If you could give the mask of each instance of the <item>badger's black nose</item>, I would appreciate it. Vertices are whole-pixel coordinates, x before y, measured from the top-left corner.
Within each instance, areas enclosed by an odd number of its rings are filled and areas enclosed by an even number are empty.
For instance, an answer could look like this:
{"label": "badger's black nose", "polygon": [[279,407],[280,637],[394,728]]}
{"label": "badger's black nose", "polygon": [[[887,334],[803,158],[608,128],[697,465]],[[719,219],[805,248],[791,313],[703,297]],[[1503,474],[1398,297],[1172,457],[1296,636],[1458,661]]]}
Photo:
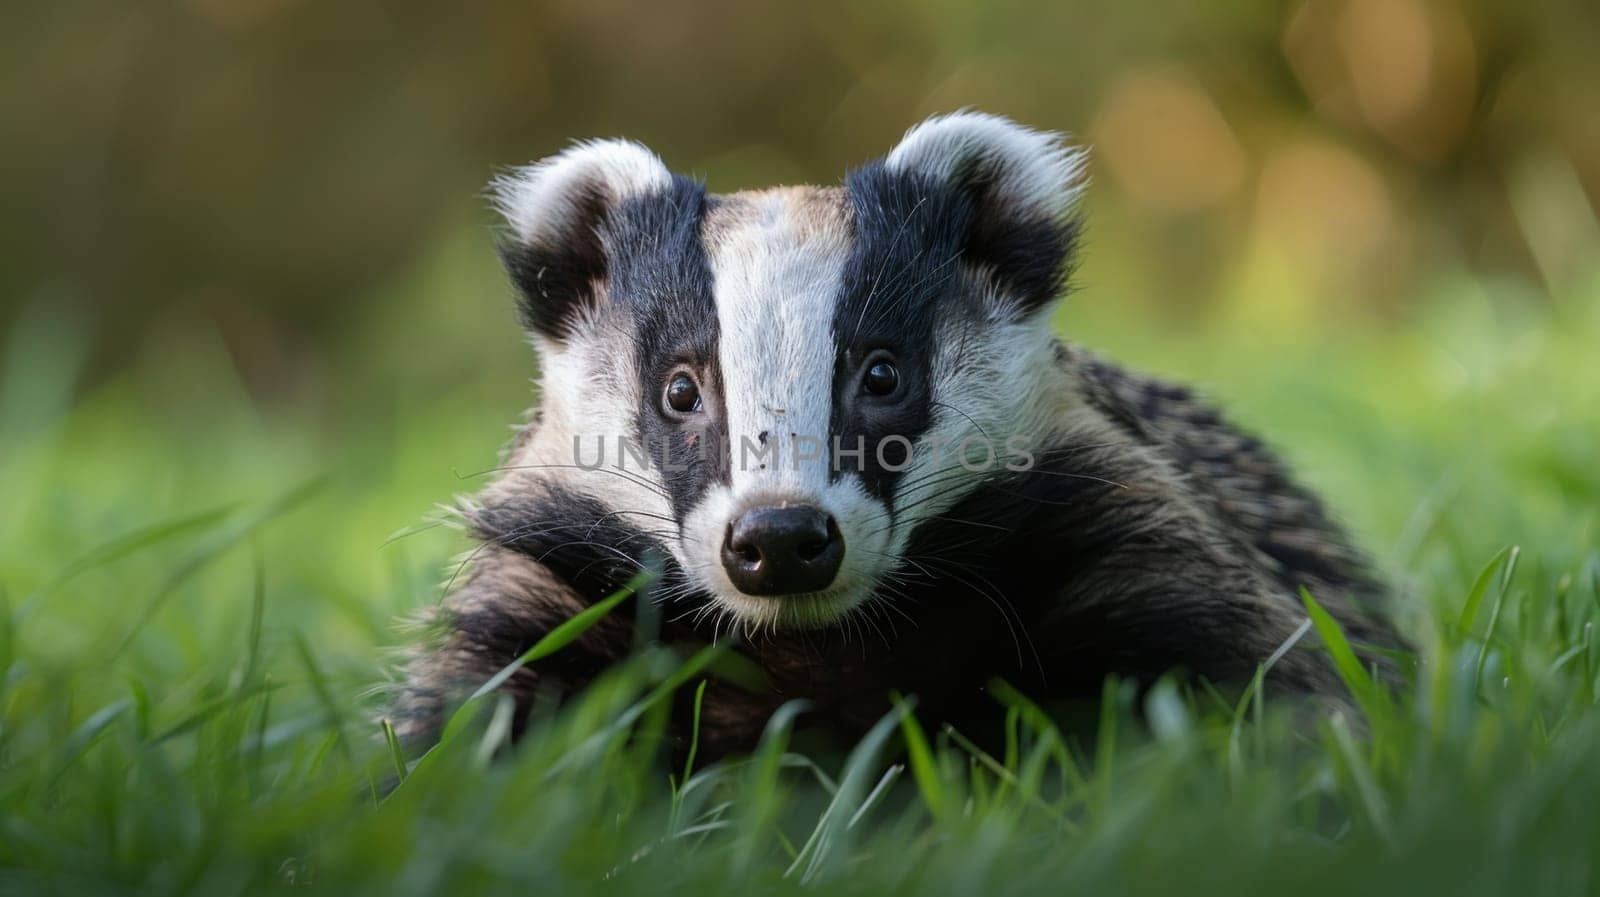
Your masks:
{"label": "badger's black nose", "polygon": [[729,525],[721,552],[722,562],[733,584],[748,595],[771,596],[821,591],[831,586],[843,560],[845,548],[838,526],[831,516],[812,506],[801,505],[785,507],[758,507],[743,512]]}

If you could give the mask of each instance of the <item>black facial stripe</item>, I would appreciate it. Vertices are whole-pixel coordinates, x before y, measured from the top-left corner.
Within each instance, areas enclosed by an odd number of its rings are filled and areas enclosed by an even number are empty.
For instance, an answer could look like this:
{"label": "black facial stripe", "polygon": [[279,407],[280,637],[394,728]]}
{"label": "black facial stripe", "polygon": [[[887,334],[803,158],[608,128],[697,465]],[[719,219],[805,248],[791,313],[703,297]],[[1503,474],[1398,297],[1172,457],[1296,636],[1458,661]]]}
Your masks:
{"label": "black facial stripe", "polygon": [[[600,233],[610,264],[607,283],[609,300],[630,314],[637,341],[636,355],[640,394],[636,433],[667,486],[675,515],[680,521],[712,483],[728,481],[728,465],[726,420],[721,399],[722,378],[718,360],[719,332],[709,264],[700,234],[709,199],[702,184],[676,175],[670,187],[660,192],[624,200],[608,213]],[[662,393],[671,374],[680,367],[689,370],[700,384],[704,409],[682,423],[665,419],[661,411]]]}
{"label": "black facial stripe", "polygon": [[[558,340],[567,337],[573,320],[581,307],[593,301],[595,284],[606,276],[606,258],[600,242],[588,226],[576,227],[570,238],[547,242],[504,241],[498,246],[502,263],[518,291],[518,313],[524,328]],[[582,222],[598,221],[605,214],[606,204],[600,187],[593,186],[582,191],[574,200],[577,208],[571,217]]]}
{"label": "black facial stripe", "polygon": [[[889,172],[880,160],[853,171],[845,180],[854,238],[835,311],[833,330],[838,341],[831,429],[846,451],[865,446],[864,458],[845,457],[833,467],[860,474],[865,489],[887,503],[902,472],[889,468],[905,466],[895,455],[906,444],[888,437],[901,437],[913,444],[928,428],[932,419],[931,366],[938,316],[949,311],[940,307],[947,300],[966,301],[952,287],[961,273],[960,261],[973,212],[972,202],[960,192],[918,175]],[[894,354],[904,397],[894,403],[874,402],[860,395],[862,365],[876,349],[885,349]]]}
{"label": "black facial stripe", "polygon": [[956,173],[955,180],[974,206],[965,251],[969,263],[982,268],[998,283],[1007,295],[1018,299],[1024,311],[1031,311],[1056,298],[1064,288],[1071,257],[1079,240],[1081,221],[1075,216],[1059,222],[1039,212],[1029,212],[1007,207],[992,186],[1002,173],[975,160],[966,170]]}

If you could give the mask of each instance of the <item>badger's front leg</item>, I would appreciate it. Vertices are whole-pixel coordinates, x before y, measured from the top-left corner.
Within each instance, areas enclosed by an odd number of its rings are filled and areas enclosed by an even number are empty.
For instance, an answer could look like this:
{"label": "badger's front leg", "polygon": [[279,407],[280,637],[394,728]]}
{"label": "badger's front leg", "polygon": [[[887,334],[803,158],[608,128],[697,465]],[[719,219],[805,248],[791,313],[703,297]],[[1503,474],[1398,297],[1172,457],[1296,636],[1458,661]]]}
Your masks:
{"label": "badger's front leg", "polygon": [[[437,607],[430,610],[423,623],[430,631],[403,667],[403,679],[386,714],[404,745],[424,749],[436,741],[447,715],[478,688],[506,668],[544,636],[587,606],[577,593],[551,571],[528,556],[490,544],[473,558],[465,580]],[[537,664],[519,668],[500,688],[516,700],[515,730],[520,731],[535,695],[542,690],[566,694],[584,685],[629,651],[633,627],[626,613],[613,613],[599,620],[572,643]]]}

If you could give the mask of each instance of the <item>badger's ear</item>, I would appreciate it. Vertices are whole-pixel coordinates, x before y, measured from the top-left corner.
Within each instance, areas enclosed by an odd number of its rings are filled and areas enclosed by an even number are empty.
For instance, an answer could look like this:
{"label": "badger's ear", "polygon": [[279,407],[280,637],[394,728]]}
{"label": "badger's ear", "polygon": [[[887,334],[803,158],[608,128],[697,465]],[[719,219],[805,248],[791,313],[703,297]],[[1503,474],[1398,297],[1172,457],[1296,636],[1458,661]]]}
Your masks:
{"label": "badger's ear", "polygon": [[1059,296],[1081,227],[1074,210],[1083,187],[1087,151],[1067,145],[1060,134],[1031,130],[1001,116],[965,111],[929,119],[911,128],[883,162],[888,172],[926,179],[932,186],[953,189],[970,203],[963,250],[967,261],[997,279],[1007,293],[1031,312]]}
{"label": "badger's ear", "polygon": [[559,341],[565,338],[606,277],[607,263],[600,229],[611,209],[629,198],[666,190],[673,177],[658,157],[640,143],[618,140],[580,142],[561,153],[495,179],[490,186],[491,199],[510,229],[499,245],[502,262],[519,292],[519,309],[525,326],[533,333]]}

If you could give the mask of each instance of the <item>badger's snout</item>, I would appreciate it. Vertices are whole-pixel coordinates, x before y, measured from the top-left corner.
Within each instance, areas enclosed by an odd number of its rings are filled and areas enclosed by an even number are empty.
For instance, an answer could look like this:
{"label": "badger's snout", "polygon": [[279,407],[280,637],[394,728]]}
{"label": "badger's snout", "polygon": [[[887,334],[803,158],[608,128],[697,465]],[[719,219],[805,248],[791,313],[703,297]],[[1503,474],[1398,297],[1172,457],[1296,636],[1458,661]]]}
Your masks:
{"label": "badger's snout", "polygon": [[732,584],[746,595],[772,596],[819,592],[831,586],[845,557],[845,544],[837,523],[832,516],[812,505],[755,507],[742,512],[728,525],[721,551],[722,563]]}

